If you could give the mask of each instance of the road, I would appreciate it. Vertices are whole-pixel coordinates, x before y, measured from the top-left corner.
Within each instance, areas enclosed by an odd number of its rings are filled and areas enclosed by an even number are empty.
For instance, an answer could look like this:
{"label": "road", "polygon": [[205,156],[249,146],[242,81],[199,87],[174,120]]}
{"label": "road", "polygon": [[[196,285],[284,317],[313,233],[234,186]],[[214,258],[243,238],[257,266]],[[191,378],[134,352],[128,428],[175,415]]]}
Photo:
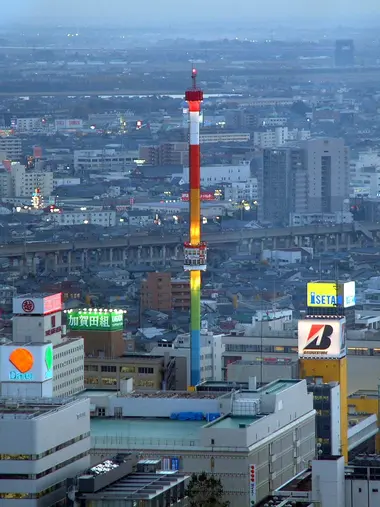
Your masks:
{"label": "road", "polygon": [[[43,253],[65,252],[76,250],[132,247],[145,246],[179,245],[187,238],[178,234],[171,235],[157,236],[135,236],[102,240],[85,240],[70,242],[59,243],[29,242],[25,244],[6,244],[0,245],[0,257],[19,257],[26,254]],[[256,229],[246,229],[242,231],[206,234],[203,236],[203,240],[207,242],[210,247],[216,247],[228,244],[235,244],[242,240],[263,240],[271,238],[283,238],[301,236],[318,236],[348,232],[354,232],[353,224],[343,224],[336,226],[314,226],[286,228]],[[374,223],[364,224],[368,231],[375,232],[380,231],[380,224]]]}

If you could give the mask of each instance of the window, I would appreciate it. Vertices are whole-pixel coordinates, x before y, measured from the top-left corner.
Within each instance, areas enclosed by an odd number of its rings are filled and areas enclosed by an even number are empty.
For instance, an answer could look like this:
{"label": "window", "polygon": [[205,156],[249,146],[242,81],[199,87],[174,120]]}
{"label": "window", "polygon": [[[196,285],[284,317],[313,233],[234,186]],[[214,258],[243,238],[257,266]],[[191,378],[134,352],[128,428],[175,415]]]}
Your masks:
{"label": "window", "polygon": [[153,374],[154,372],[154,368],[150,367],[139,367],[138,369],[138,373],[141,374]]}
{"label": "window", "polygon": [[102,365],[101,368],[101,372],[116,372],[116,366],[110,365]]}
{"label": "window", "polygon": [[135,373],[136,371],[136,367],[134,366],[121,366],[120,368],[120,372],[123,373]]}

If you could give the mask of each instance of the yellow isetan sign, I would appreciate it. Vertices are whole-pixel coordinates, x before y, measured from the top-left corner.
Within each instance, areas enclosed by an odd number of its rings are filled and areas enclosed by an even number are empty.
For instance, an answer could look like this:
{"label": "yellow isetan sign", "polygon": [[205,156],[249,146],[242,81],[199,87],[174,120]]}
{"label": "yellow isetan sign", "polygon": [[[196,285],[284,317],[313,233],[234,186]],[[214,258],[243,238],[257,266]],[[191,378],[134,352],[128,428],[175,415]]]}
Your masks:
{"label": "yellow isetan sign", "polygon": [[339,292],[339,285],[337,288],[337,284],[333,282],[327,283],[318,283],[312,282],[307,284],[307,307],[331,307],[342,306],[342,296]]}

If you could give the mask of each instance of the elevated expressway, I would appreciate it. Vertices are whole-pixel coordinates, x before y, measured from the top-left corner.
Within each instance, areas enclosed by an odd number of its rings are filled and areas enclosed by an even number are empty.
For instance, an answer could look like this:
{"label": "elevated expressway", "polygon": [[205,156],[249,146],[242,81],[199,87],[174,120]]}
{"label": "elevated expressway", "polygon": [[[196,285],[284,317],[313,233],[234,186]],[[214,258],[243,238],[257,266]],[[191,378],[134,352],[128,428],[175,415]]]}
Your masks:
{"label": "elevated expressway", "polygon": [[[45,268],[62,272],[94,266],[117,266],[124,267],[130,264],[139,264],[162,265],[172,260],[182,260],[182,245],[186,237],[179,234],[164,234],[160,235],[137,235],[115,238],[82,240],[70,242],[51,243],[47,242],[24,242],[16,244],[0,244],[0,258],[8,258],[11,266],[24,267],[28,271],[34,272],[38,265],[45,264]],[[342,224],[334,226],[320,225],[300,227],[257,229],[246,229],[239,231],[212,233],[203,236],[209,247],[211,264],[214,252],[219,258],[238,253],[255,254],[266,248],[285,248],[307,246],[313,248],[315,252],[332,250],[336,251],[376,244],[380,241],[380,223],[358,223]]]}

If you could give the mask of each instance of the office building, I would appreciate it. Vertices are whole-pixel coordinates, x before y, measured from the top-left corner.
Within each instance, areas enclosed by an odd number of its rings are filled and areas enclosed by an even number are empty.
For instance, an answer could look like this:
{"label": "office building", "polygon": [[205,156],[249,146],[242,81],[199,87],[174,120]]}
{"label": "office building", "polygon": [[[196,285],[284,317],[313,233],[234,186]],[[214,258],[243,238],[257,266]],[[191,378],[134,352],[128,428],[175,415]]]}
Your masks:
{"label": "office building", "polygon": [[335,45],[335,66],[340,67],[346,67],[354,65],[354,52],[355,54],[354,41],[351,39],[343,39],[341,40],[336,40]]}
{"label": "office building", "polygon": [[158,145],[148,146],[139,146],[139,159],[145,161],[145,164],[154,166],[183,165],[188,164],[188,142],[170,142],[166,143],[162,143]]}
{"label": "office building", "polygon": [[344,310],[355,306],[355,282],[340,283],[326,282],[321,282],[310,282],[307,287],[307,303],[308,313],[306,319],[298,321],[298,351],[300,359],[300,369],[301,377],[306,379],[315,384],[337,382],[340,387],[340,441],[339,454],[343,455],[346,461],[348,460],[348,411],[347,398],[348,394],[347,383],[347,338],[346,319],[344,315]]}
{"label": "office building", "polygon": [[85,172],[90,171],[108,171],[117,169],[122,170],[134,165],[134,161],[138,159],[138,152],[124,152],[113,149],[107,149],[103,150],[74,150],[74,168],[76,172],[81,171]]}
{"label": "office building", "polygon": [[103,309],[85,308],[83,309],[65,311],[66,321],[70,337],[75,338],[82,337],[84,340],[85,356],[97,357],[114,358],[122,356],[125,351],[125,343],[123,338],[124,318],[125,311],[121,310],[113,310]]}
{"label": "office building", "polygon": [[62,209],[60,213],[55,213],[51,216],[49,215],[49,220],[54,220],[55,224],[62,226],[82,225],[84,224],[99,225],[103,227],[114,227],[116,224],[116,211],[110,210],[95,209],[89,210],[68,210]]}
{"label": "office building", "polygon": [[[62,296],[60,292],[56,294],[29,294],[13,298],[13,342],[3,345],[0,350],[3,360],[3,373],[8,372],[2,378],[1,388],[3,395],[32,396],[71,396],[84,390],[84,343],[82,337],[70,338],[63,334],[62,317]],[[21,371],[24,375],[15,375],[11,372],[17,372],[12,366],[11,356],[15,347],[22,350],[22,354],[29,358],[29,362],[33,362],[28,370]],[[44,388],[39,394],[35,390]],[[48,380],[50,384],[44,381]]]}
{"label": "office building", "polygon": [[[173,393],[165,392],[148,394],[140,393],[129,393],[123,396],[114,396],[108,400],[107,419],[93,419],[91,423],[92,440],[94,448],[100,448],[109,454],[117,448],[119,452],[138,450],[147,459],[177,459],[175,468],[187,475],[202,470],[220,479],[231,507],[250,505],[251,497],[250,471],[252,466],[256,467],[255,501],[258,502],[302,470],[315,453],[315,414],[312,397],[307,392],[306,381],[287,381],[274,382],[256,390],[227,393]],[[117,417],[124,417],[121,425]]]}
{"label": "office building", "polygon": [[172,278],[170,273],[166,272],[153,272],[148,274],[146,279],[142,280],[140,289],[141,303],[141,311],[152,310],[166,312],[174,310],[189,310],[190,306],[190,293],[189,280],[185,280]]}
{"label": "office building", "polygon": [[0,507],[12,507],[16,505],[25,505],[29,507],[45,507],[65,505],[66,497],[66,480],[77,475],[90,466],[90,404],[88,399],[78,399],[68,398],[64,399],[52,398],[48,399],[38,398],[28,400],[11,398],[1,398],[0,419],[0,457]]}
{"label": "office building", "polygon": [[228,185],[224,187],[224,201],[238,202],[247,201],[248,203],[252,203],[258,200],[258,185],[257,178],[253,177],[244,182],[235,182]]}
{"label": "office building", "polygon": [[123,381],[133,378],[133,386],[137,389],[152,391],[156,391],[165,388],[174,390],[186,388],[186,361],[182,358],[174,358],[164,354],[160,355],[131,353],[121,357],[111,358],[86,357],[84,366],[85,370],[85,387],[89,390],[109,390],[114,391],[123,389]]}
{"label": "office building", "polygon": [[267,129],[263,127],[262,129],[254,132],[253,135],[253,145],[258,148],[262,149],[269,148],[275,148],[280,146],[284,144],[288,139],[288,127],[283,127],[281,126],[274,129]]}
{"label": "office building", "polygon": [[[201,173],[200,182],[203,187],[215,185],[214,184],[224,183],[241,182],[248,181],[251,177],[251,171],[249,162],[242,162],[241,164],[235,165],[203,165]],[[184,183],[189,183],[189,167],[184,167],[182,176]]]}
{"label": "office building", "polygon": [[289,143],[277,149],[264,149],[263,154],[263,163],[258,175],[259,197],[259,215],[262,219],[278,224],[288,223],[291,213],[330,213],[347,211],[349,190],[349,153],[343,139],[327,138],[316,138],[294,143]]}
{"label": "office building", "polygon": [[36,118],[29,117],[31,118],[18,118],[17,117],[15,126],[17,130],[17,131],[26,133],[27,132],[39,131],[43,130],[45,126],[44,119],[40,117],[34,117]]}

